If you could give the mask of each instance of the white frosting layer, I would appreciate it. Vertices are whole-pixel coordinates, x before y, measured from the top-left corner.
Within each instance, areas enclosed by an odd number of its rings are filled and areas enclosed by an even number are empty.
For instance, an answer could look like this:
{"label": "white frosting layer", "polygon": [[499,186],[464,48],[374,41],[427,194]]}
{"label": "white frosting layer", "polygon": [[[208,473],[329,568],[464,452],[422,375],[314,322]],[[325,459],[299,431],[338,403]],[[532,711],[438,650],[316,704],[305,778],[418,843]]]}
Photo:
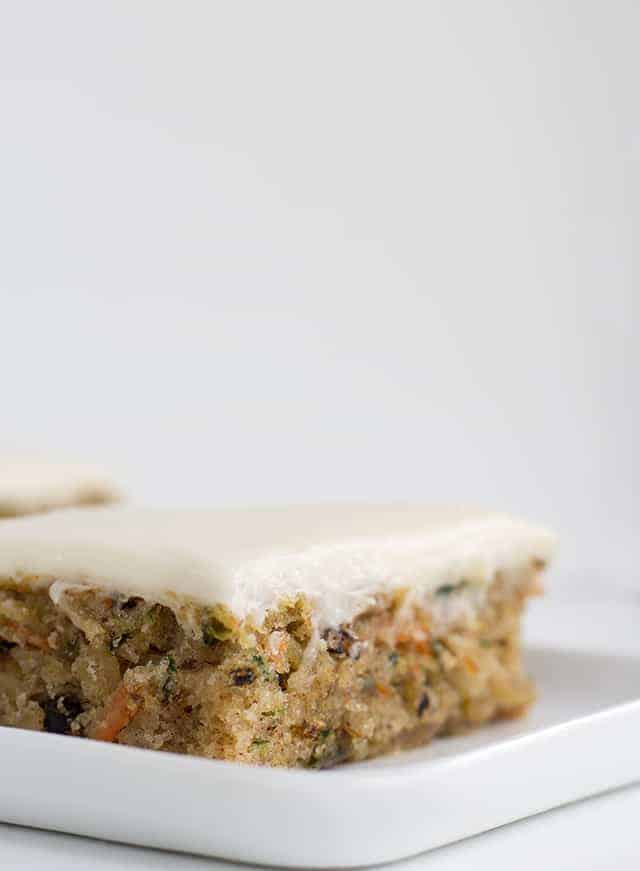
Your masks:
{"label": "white frosting layer", "polygon": [[334,625],[348,620],[368,605],[376,592],[397,587],[410,587],[421,593],[464,579],[485,585],[497,569],[517,569],[534,559],[549,560],[556,540],[549,532],[503,515],[457,509],[435,509],[413,506],[376,506],[341,504],[277,508],[195,511],[140,510],[124,508],[90,508],[4,521],[0,525],[0,577],[38,576],[64,583],[88,585],[175,605],[175,595],[189,597],[206,604],[223,603],[241,618],[251,615],[258,619],[283,596],[304,593],[314,602],[319,624]]}
{"label": "white frosting layer", "polygon": [[97,501],[111,502],[119,499],[119,491],[111,480],[99,468],[84,464],[13,460],[0,460],[0,514],[28,514],[76,504],[91,498]]}

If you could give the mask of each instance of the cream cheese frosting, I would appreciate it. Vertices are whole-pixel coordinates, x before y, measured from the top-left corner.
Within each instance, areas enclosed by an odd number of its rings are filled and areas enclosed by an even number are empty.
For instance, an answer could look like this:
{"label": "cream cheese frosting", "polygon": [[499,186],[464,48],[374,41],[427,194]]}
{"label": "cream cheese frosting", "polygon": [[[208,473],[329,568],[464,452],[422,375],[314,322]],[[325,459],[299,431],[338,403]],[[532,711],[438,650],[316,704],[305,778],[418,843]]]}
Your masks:
{"label": "cream cheese frosting", "polygon": [[454,508],[438,509],[406,505],[327,504],[253,509],[182,510],[107,508],[66,509],[52,514],[7,520],[0,523],[0,578],[38,578],[59,590],[62,585],[85,585],[176,605],[176,596],[207,604],[224,604],[240,619],[248,617],[260,621],[266,611],[284,597],[304,593],[313,604],[319,625],[339,625],[368,606],[377,592],[408,586],[418,594],[426,594],[444,584],[466,579],[485,587],[498,569],[515,571],[535,560],[549,561],[556,541],[549,531],[501,514]]}
{"label": "cream cheese frosting", "polygon": [[98,468],[87,464],[37,461],[14,459],[0,460],[0,516],[30,514],[89,501],[102,502],[116,502],[120,495],[118,489],[105,473]]}

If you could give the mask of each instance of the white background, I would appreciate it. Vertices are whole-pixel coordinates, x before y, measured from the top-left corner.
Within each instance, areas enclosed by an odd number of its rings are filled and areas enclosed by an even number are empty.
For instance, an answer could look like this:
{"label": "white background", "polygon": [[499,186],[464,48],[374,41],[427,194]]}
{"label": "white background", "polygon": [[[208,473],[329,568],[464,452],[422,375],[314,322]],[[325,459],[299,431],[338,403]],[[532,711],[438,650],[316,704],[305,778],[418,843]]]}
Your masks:
{"label": "white background", "polygon": [[[637,302],[640,205],[640,5],[634,0],[516,0],[512,2],[216,2],[0,0],[0,452],[92,459],[113,470],[137,501],[161,504],[255,503],[344,498],[474,501],[518,512],[559,529],[563,543],[555,593],[578,583],[592,595],[638,595],[637,436],[640,355],[632,308]],[[526,853],[537,864],[582,845],[594,868],[606,868],[615,844],[633,865],[638,853],[625,836],[639,804],[637,791],[596,808],[557,812],[556,823],[529,823],[452,850],[451,860],[511,868]],[[66,867],[70,859],[118,868],[118,849],[6,830],[14,867]],[[166,857],[167,867],[200,867],[200,861]],[[142,867],[155,866],[158,855],[136,852]],[[555,831],[552,853],[541,845]]]}
{"label": "white background", "polygon": [[188,504],[271,502],[341,498],[475,501],[516,511],[559,528],[567,574],[601,578],[615,552],[615,584],[631,581],[637,514],[633,427],[637,423],[640,355],[632,318],[640,195],[639,4],[630,2],[258,2],[21,2],[0,2],[0,415],[0,450],[95,459],[116,472],[139,502]]}

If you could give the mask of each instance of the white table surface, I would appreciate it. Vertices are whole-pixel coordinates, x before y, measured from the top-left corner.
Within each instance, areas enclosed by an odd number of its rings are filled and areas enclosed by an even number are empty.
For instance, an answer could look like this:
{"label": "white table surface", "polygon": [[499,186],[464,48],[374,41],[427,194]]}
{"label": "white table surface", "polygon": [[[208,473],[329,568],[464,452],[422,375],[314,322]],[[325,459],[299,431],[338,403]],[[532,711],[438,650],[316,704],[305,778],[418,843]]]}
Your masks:
{"label": "white table surface", "polygon": [[[539,871],[546,866],[551,869],[578,867],[585,871],[614,868],[618,871],[636,871],[640,866],[640,783],[550,811],[392,865],[396,871],[445,871],[470,868],[474,871],[511,869]],[[123,868],[139,871],[154,868],[163,871],[198,871],[202,869],[239,869],[246,867],[226,862],[104,842],[74,836],[0,824],[0,868],[10,871],[24,869],[113,871]],[[601,595],[597,589],[575,588],[554,593],[554,599],[597,610]],[[611,602],[624,602],[637,616],[640,627],[640,604],[636,584],[610,586],[606,598]]]}
{"label": "white table surface", "polygon": [[[475,871],[509,869],[538,871],[546,866],[551,869],[578,867],[585,871],[593,869],[615,869],[619,871],[636,871],[640,865],[640,833],[638,829],[640,814],[640,784],[570,805],[419,856],[390,866],[397,871],[452,871],[471,867]],[[42,869],[48,871],[114,871],[125,867],[131,871],[145,871],[159,869],[163,871],[198,871],[206,869],[239,869],[247,867],[224,862],[90,840],[79,837],[34,830],[0,824],[0,844],[1,866],[8,871],[23,869]]]}

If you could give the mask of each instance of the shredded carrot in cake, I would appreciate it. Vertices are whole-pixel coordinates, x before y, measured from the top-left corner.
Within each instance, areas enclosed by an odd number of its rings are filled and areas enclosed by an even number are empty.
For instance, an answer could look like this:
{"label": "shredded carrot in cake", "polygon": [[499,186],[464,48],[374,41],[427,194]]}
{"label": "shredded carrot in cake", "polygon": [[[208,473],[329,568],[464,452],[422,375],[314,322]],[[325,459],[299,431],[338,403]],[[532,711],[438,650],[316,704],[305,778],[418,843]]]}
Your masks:
{"label": "shredded carrot in cake", "polygon": [[120,732],[127,726],[138,712],[142,704],[142,700],[133,696],[130,690],[123,681],[115,692],[106,710],[102,720],[92,736],[97,740],[108,742],[115,741]]}
{"label": "shredded carrot in cake", "polygon": [[376,688],[379,694],[387,697],[391,696],[393,691],[388,685],[378,682],[376,684]]}
{"label": "shredded carrot in cake", "polygon": [[35,647],[41,650],[46,651],[50,649],[49,641],[26,627],[20,625],[14,621],[3,618],[1,622],[18,640],[21,645]]}
{"label": "shredded carrot in cake", "polygon": [[464,656],[462,660],[465,667],[468,672],[472,674],[476,674],[479,669],[478,664],[469,656]]}

